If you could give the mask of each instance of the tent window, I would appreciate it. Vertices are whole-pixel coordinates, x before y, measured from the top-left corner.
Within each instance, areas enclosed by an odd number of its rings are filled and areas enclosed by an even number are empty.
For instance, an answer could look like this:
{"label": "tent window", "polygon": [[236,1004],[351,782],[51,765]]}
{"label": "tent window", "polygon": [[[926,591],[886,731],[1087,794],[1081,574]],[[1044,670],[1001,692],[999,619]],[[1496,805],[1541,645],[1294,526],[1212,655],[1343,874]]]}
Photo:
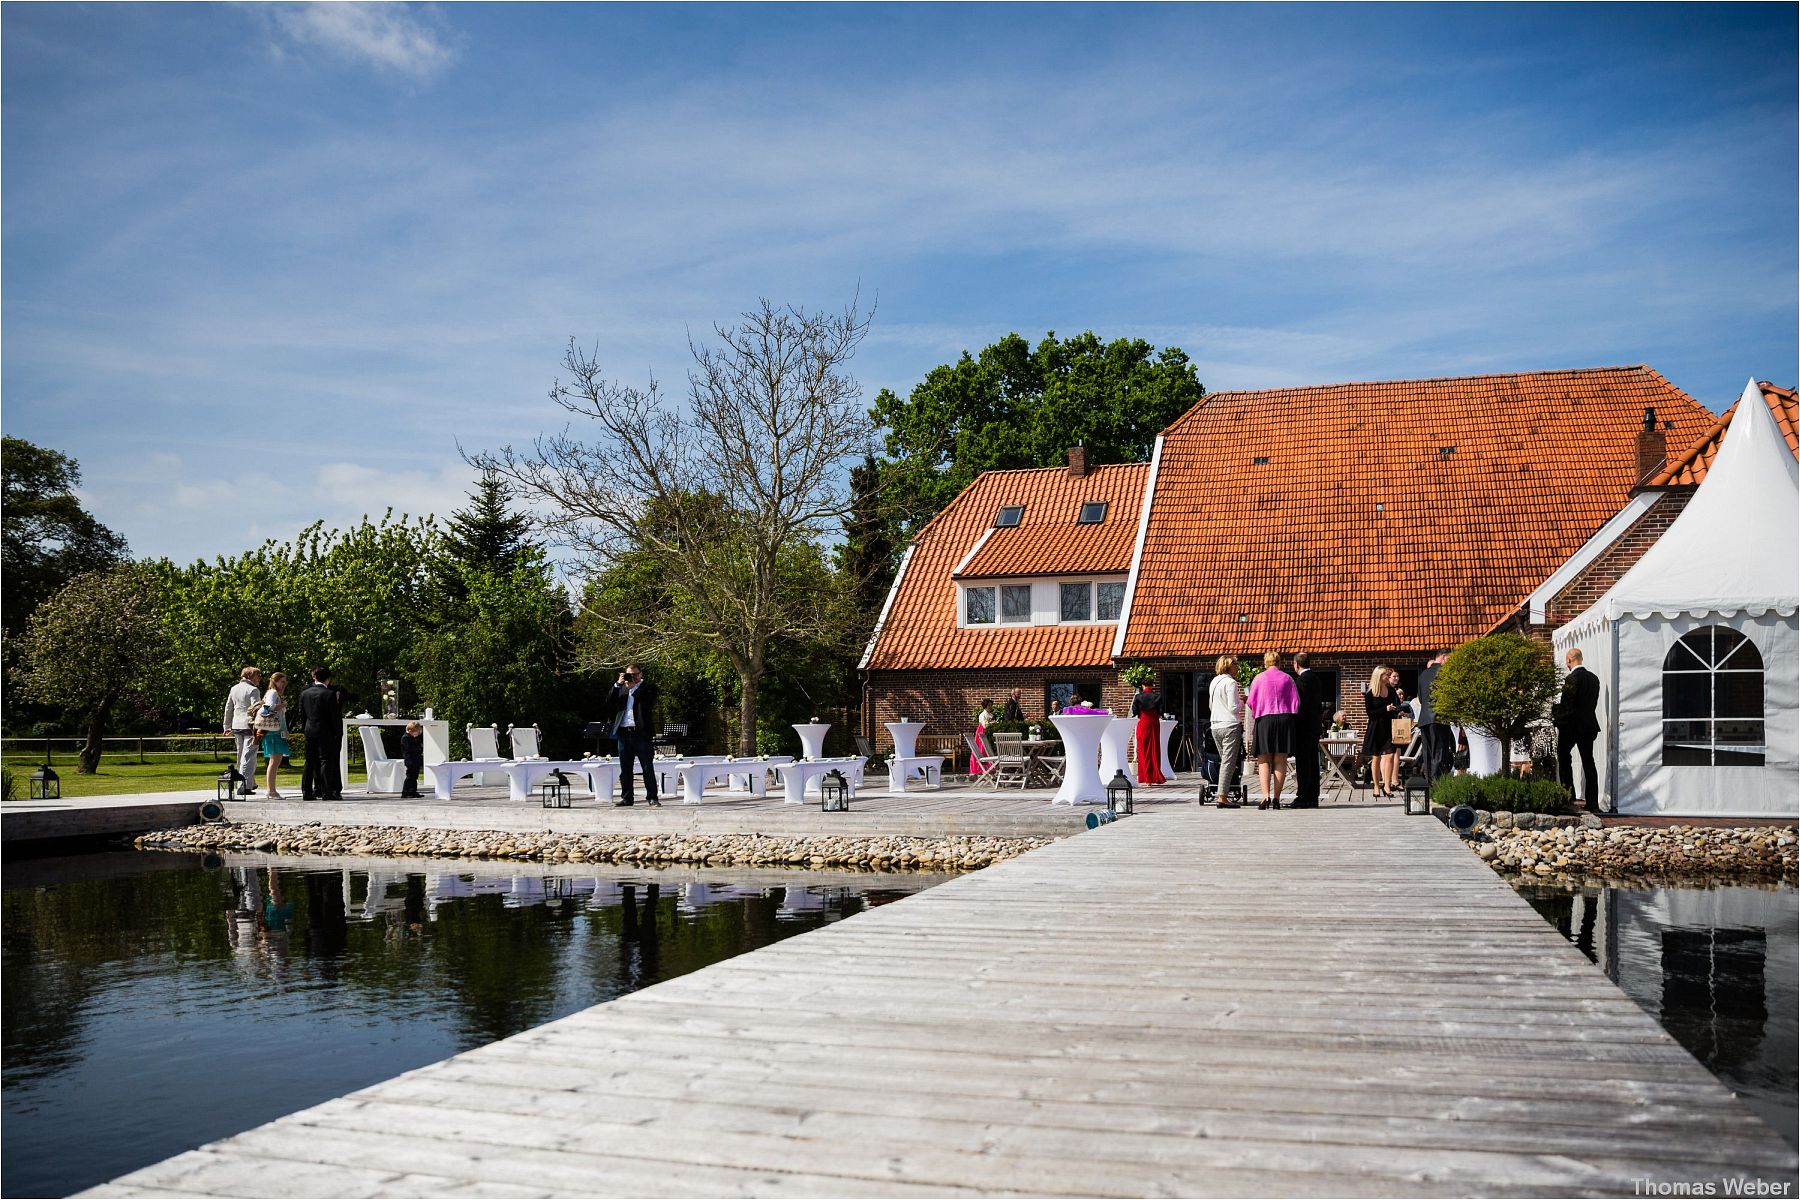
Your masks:
{"label": "tent window", "polygon": [[1762,765],[1764,761],[1764,663],[1756,646],[1740,632],[1721,626],[1710,626],[1688,633],[1670,648],[1663,665],[1663,765]]}

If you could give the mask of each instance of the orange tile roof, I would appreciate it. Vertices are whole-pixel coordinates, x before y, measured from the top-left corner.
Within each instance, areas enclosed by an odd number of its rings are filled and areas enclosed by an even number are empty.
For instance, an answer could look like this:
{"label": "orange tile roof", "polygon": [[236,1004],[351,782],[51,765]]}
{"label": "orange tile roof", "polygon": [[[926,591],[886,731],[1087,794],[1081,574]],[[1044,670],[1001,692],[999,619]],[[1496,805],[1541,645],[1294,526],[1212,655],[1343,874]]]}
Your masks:
{"label": "orange tile roof", "polygon": [[[1099,666],[1110,663],[1115,624],[1030,626],[1001,625],[991,628],[957,628],[957,587],[951,574],[990,529],[1001,505],[1025,504],[1020,527],[996,530],[956,578],[1032,575],[1123,575],[1129,568],[1148,471],[1147,463],[1093,466],[1084,477],[1069,476],[1065,467],[986,472],[920,530],[867,663],[867,669],[1065,667]],[[1106,519],[1096,526],[1075,524],[1081,502],[1108,500]]]}
{"label": "orange tile roof", "polygon": [[[1711,427],[1683,451],[1672,456],[1667,463],[1640,486],[1649,489],[1698,485],[1705,476],[1718,450],[1737,406],[1736,402]],[[1800,455],[1800,422],[1797,418],[1796,393],[1794,389],[1785,389],[1766,381],[1759,381],[1758,385],[1791,449]]]}
{"label": "orange tile roof", "polygon": [[1671,440],[1682,445],[1714,424],[1713,414],[1648,367],[1636,366],[1211,394],[1168,428],[1122,658],[1197,657],[1262,649],[1323,652],[1422,651],[1484,633],[1506,618],[1619,508],[1636,481],[1636,438],[1645,406],[1672,423]]}

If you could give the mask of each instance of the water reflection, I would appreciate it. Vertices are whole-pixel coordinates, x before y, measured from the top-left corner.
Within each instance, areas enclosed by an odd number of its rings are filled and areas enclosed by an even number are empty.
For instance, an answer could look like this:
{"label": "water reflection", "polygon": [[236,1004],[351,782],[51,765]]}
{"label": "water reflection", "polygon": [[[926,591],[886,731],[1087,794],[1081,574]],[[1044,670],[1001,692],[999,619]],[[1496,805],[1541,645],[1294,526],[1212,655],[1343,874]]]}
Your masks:
{"label": "water reflection", "polygon": [[1796,1088],[1800,1088],[1800,1045],[1796,1036],[1797,1009],[1796,894],[1792,887],[1645,888],[1627,889],[1604,886],[1561,888],[1531,885],[1520,889],[1535,908],[1598,965],[1682,1044],[1792,1144],[1798,1141]]}
{"label": "water reflection", "polygon": [[7,1195],[60,1195],[423,1064],[923,889],[945,877],[796,872],[533,867],[528,875],[515,864],[425,863],[394,871],[323,867],[317,859],[124,853],[7,864],[0,966],[4,1032],[4,1186]]}

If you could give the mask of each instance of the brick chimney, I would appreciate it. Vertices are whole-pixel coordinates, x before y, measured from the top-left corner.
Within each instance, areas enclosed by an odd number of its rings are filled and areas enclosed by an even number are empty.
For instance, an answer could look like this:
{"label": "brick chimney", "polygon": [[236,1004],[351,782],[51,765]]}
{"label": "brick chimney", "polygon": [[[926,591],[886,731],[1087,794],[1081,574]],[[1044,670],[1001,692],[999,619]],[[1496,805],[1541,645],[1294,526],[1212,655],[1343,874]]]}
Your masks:
{"label": "brick chimney", "polygon": [[1666,461],[1666,435],[1658,425],[1654,407],[1645,407],[1643,425],[1636,437],[1636,457],[1637,479],[1641,482],[1657,471]]}
{"label": "brick chimney", "polygon": [[1085,477],[1089,470],[1087,451],[1083,445],[1077,444],[1068,450],[1068,475],[1072,477]]}

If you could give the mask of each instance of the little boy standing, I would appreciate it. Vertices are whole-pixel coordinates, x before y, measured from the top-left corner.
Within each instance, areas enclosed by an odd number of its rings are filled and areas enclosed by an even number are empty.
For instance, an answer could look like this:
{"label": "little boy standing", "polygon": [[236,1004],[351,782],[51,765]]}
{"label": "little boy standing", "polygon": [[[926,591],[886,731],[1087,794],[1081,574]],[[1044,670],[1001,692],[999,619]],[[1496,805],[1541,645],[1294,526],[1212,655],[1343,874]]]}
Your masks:
{"label": "little boy standing", "polygon": [[407,724],[401,739],[401,753],[405,768],[405,776],[401,798],[422,798],[417,785],[423,768],[423,747],[422,724],[416,720]]}

